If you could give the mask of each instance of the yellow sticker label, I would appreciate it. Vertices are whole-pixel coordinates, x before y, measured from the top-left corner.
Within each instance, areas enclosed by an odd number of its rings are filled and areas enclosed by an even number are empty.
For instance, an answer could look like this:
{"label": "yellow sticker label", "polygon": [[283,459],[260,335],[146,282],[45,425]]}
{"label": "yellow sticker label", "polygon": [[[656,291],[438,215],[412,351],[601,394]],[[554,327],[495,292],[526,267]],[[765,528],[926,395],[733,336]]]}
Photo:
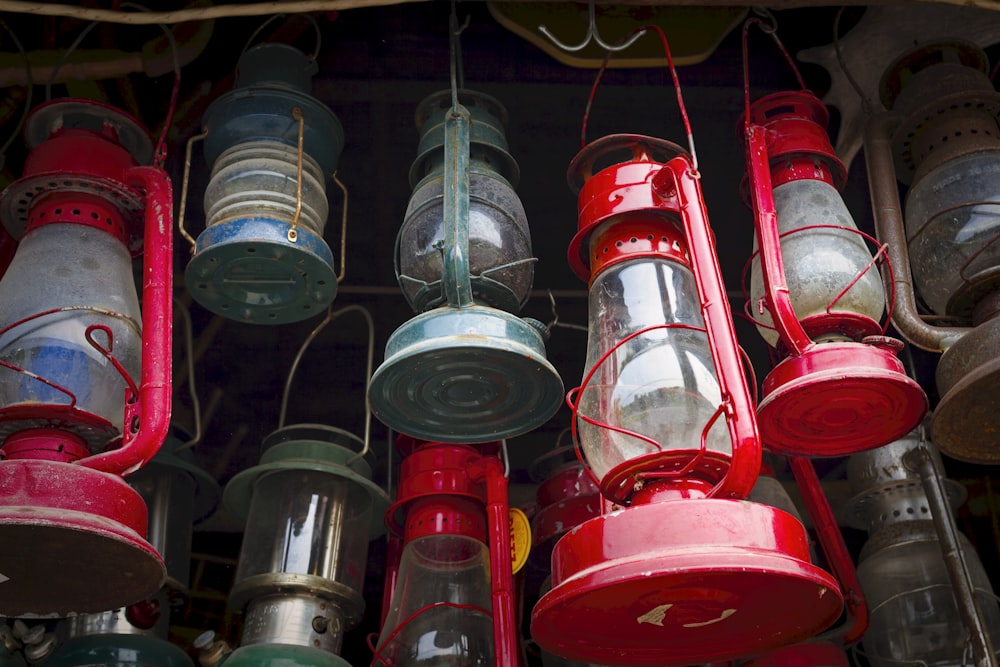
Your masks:
{"label": "yellow sticker label", "polygon": [[511,552],[512,572],[516,574],[524,565],[527,560],[531,547],[531,532],[530,523],[525,513],[517,508],[509,508],[509,523],[511,539]]}

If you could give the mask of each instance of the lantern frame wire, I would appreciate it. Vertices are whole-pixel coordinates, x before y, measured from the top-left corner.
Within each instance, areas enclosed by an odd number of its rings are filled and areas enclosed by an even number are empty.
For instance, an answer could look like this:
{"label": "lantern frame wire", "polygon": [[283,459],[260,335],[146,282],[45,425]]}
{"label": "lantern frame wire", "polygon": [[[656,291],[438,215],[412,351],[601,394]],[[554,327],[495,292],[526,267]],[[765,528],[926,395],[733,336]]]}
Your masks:
{"label": "lantern frame wire", "polygon": [[[889,283],[889,297],[885,314],[880,325],[881,333],[886,335],[895,305],[896,291],[893,268],[889,259],[888,244],[879,242],[875,237],[858,229],[851,229],[829,224],[820,224],[804,226],[778,234],[779,240],[796,233],[818,229],[828,229],[851,232],[863,238],[877,248],[872,259],[824,308],[827,316],[837,316],[850,315],[850,313],[839,313],[831,310],[864,275],[875,266],[884,267]],[[747,281],[753,260],[763,252],[758,248],[750,256],[744,266],[741,277],[744,302],[743,312],[746,319],[756,326],[779,332],[779,329],[773,322],[769,324],[758,319],[753,315],[754,306],[760,314],[767,307],[765,303],[766,295],[755,305],[750,297]],[[796,350],[795,354],[800,354],[802,350]]]}

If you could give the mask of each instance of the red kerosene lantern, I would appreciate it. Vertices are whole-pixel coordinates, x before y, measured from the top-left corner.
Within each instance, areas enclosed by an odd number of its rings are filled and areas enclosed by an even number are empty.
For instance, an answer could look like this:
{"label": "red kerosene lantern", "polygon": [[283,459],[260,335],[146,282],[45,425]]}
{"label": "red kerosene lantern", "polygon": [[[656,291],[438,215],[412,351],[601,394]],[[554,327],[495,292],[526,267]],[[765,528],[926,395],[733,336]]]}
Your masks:
{"label": "red kerosene lantern", "polygon": [[[37,107],[26,122],[25,135],[30,151],[21,177],[0,194],[0,220],[20,245],[0,284],[0,593],[0,616],[57,616],[114,609],[154,595],[166,576],[162,559],[146,540],[147,511],[141,496],[122,479],[154,457],[168,432],[170,413],[172,203],[169,179],[160,167],[144,167],[153,157],[153,145],[144,129],[132,118],[106,104],[69,98]],[[132,257],[145,247],[141,316],[132,270]]]}
{"label": "red kerosene lantern", "polygon": [[[669,141],[638,135],[612,135],[590,143],[571,162],[568,180],[579,193],[579,230],[570,245],[569,260],[577,274],[590,282],[588,370],[581,387],[569,395],[577,414],[582,450],[612,510],[577,527],[555,545],[552,556],[552,590],[541,598],[532,612],[531,635],[544,650],[577,661],[618,665],[687,665],[750,655],[806,639],[836,620],[843,603],[834,578],[810,563],[806,530],[793,515],[766,505],[744,501],[757,479],[761,447],[754,413],[717,260],[695,164],[687,152]],[[593,165],[623,154],[627,157],[596,172]]]}
{"label": "red kerosene lantern", "polygon": [[800,456],[838,456],[887,444],[916,427],[929,405],[922,388],[908,376],[896,355],[903,342],[887,337],[881,321],[887,302],[874,259],[840,195],[847,171],[835,154],[825,131],[828,113],[823,103],[807,90],[769,94],[748,107],[745,123],[748,189],[754,212],[756,249],[751,266],[750,304],[759,333],[782,359],[763,381],[763,396],[757,410],[762,439],[770,450]]}
{"label": "red kerosene lantern", "polygon": [[[380,636],[374,650],[373,666],[401,667],[434,664],[517,666],[519,645],[513,590],[511,522],[516,520],[510,511],[504,462],[498,457],[496,443],[478,446],[421,441],[402,435],[397,443],[401,456],[397,499],[385,515],[390,530],[402,539],[402,553],[398,561],[387,565],[386,585],[392,589]],[[523,534],[527,535],[527,523],[522,514]]]}

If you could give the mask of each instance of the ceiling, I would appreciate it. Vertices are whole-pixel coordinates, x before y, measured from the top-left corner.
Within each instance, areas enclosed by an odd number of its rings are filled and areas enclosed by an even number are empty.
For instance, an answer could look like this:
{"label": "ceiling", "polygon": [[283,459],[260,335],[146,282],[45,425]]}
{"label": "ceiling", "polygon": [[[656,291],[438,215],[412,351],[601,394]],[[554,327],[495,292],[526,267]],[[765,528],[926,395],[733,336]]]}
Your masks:
{"label": "ceiling", "polygon": [[[344,243],[346,271],[333,306],[363,305],[374,320],[374,360],[380,363],[388,336],[413,315],[400,291],[393,266],[394,241],[411,193],[408,172],[418,150],[414,110],[425,96],[449,88],[449,2],[425,2],[312,13],[321,41],[312,94],[338,116],[346,136],[336,175],[347,188],[347,234],[343,240],[338,227],[346,198],[331,184],[331,211],[325,235],[338,262]],[[494,96],[508,109],[507,141],[521,171],[516,190],[527,213],[536,263],[532,293],[521,314],[552,325],[546,353],[569,390],[582,378],[586,339],[586,285],[571,272],[565,250],[576,229],[575,198],[566,183],[566,167],[581,146],[581,126],[599,60],[574,55],[568,63],[511,29],[502,13],[485,2],[458,2],[464,87]],[[294,359],[321,317],[274,326],[240,323],[215,316],[191,298],[184,285],[184,269],[190,257],[186,240],[175,235],[175,299],[191,313],[193,338],[189,347],[177,318],[174,356],[175,416],[191,427],[192,401],[187,359],[194,357],[194,379],[203,418],[203,435],[193,449],[198,463],[221,483],[258,462],[261,440],[278,426],[284,385]],[[744,94],[740,22],[747,8],[628,6],[638,20],[661,20],[678,42],[679,76],[697,150],[708,211],[717,242],[719,262],[735,313],[743,310],[741,275],[751,252],[753,217],[739,195],[745,160],[737,128]],[[268,40],[288,42],[309,53],[318,48],[312,23],[291,15],[264,25],[264,16],[222,18],[209,25],[179,25],[175,30],[186,53],[176,114],[169,131],[167,168],[173,178],[175,203],[181,201],[186,140],[199,132],[207,104],[232,87],[234,66],[245,43]],[[366,332],[363,319],[352,313],[336,320],[311,342],[291,386],[285,423],[320,422],[361,435],[365,429]],[[630,55],[613,58],[594,97],[586,131],[587,140],[615,132],[639,133],[685,143],[675,92],[652,36],[647,36],[639,66],[625,67]],[[158,27],[101,24],[81,41],[53,86],[52,94],[102,98],[131,112],[159,134],[174,81],[161,56],[154,77],[140,71],[90,79],[83,64],[101,49],[137,53],[147,44],[165,47]],[[530,462],[556,445],[568,443],[569,410],[564,407],[543,427],[508,442],[515,499],[524,504],[533,498]],[[779,34],[790,54],[821,46],[829,54],[838,7],[811,5],[773,11]],[[797,87],[796,77],[767,34],[751,30],[748,43],[751,97]],[[88,24],[76,19],[3,14],[30,52],[63,53]],[[208,173],[199,144],[193,146],[185,225],[195,235],[204,225],[201,200]],[[844,198],[862,229],[872,232],[863,160],[852,160]],[[751,325],[736,317],[737,334],[761,379],[771,367],[768,349]],[[392,485],[390,432],[372,419],[371,440],[379,483]],[[843,75],[800,60],[796,63],[807,86],[821,96],[843,85]],[[587,30],[585,5],[578,5],[555,26],[569,40]],[[933,399],[933,355],[913,353],[914,371]],[[239,533],[240,524],[222,511],[199,529],[204,533]],[[843,459],[816,461],[831,489],[843,480]],[[840,17],[840,32],[845,35],[865,17],[865,6],[852,6]],[[16,178],[24,154],[15,141],[5,157],[6,178]],[[993,474],[949,461],[952,475],[975,480]],[[222,537],[202,539],[201,548],[226,550],[233,544]],[[7,75],[16,78],[20,65],[8,42]],[[9,88],[10,105],[24,104],[22,89]],[[994,539],[986,529],[976,540],[992,551]],[[8,110],[3,132],[13,132],[17,114]],[[614,19],[614,8],[599,11],[599,26]],[[831,130],[835,135],[843,117],[835,106]],[[147,3],[150,9],[171,9],[180,3]],[[918,15],[922,7],[910,4],[895,9]],[[35,86],[36,103],[45,91]]]}

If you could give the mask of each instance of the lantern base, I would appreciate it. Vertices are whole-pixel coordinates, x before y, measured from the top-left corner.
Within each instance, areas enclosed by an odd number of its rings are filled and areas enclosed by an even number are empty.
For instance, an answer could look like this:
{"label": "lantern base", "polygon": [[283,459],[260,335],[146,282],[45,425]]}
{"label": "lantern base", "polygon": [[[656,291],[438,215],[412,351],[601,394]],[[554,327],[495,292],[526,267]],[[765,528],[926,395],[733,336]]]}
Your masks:
{"label": "lantern base", "polygon": [[558,373],[545,357],[544,344],[539,330],[524,320],[503,311],[486,307],[472,306],[463,308],[441,307],[414,317],[398,328],[388,339],[384,361],[371,378],[369,396],[372,411],[384,424],[401,433],[425,440],[453,443],[478,444],[524,434],[545,423],[563,403],[563,385]]}
{"label": "lantern base", "polygon": [[147,511],[140,495],[120,477],[73,464],[32,460],[0,461],[0,617],[62,617],[80,613],[94,613],[115,609],[153,596],[160,588],[165,578],[165,566],[156,551],[145,539]]}
{"label": "lantern base", "polygon": [[822,457],[847,455],[881,446],[904,436],[919,424],[928,409],[928,401],[921,387],[906,374],[893,349],[884,346],[864,343],[845,342],[815,344],[800,355],[788,357],[779,363],[763,381],[764,397],[758,408],[758,424],[764,446],[773,452],[796,456]]}
{"label": "lantern base", "polygon": [[337,655],[317,648],[285,644],[253,644],[239,647],[226,658],[225,664],[229,667],[352,667],[347,661]]}
{"label": "lantern base", "polygon": [[552,551],[553,589],[540,599],[532,613],[531,635],[541,647],[557,655],[582,662],[635,667],[646,666],[667,667],[688,665],[752,655],[807,639],[836,621],[844,603],[834,578],[809,562],[807,533],[799,521],[781,510],[748,501],[704,499],[671,501],[637,506],[590,520],[565,535]]}
{"label": "lantern base", "polygon": [[941,356],[936,372],[936,380],[941,398],[934,412],[930,430],[931,439],[941,452],[953,458],[972,463],[993,464],[1000,463],[1000,450],[997,446],[997,435],[1000,431],[1000,359],[996,356],[997,346],[1000,341],[1000,318],[994,318],[964,335]]}
{"label": "lantern base", "polygon": [[120,667],[134,665],[138,667],[194,667],[191,659],[183,649],[163,639],[153,636],[118,633],[104,633],[70,638],[56,652],[46,659],[46,664],[52,667],[78,667],[84,665],[113,665]]}
{"label": "lantern base", "polygon": [[198,236],[196,252],[185,269],[186,284],[194,299],[210,311],[226,318],[243,322],[262,324],[281,324],[300,321],[318,314],[334,300],[337,290],[337,280],[331,250],[321,236],[304,226],[264,217],[234,219],[212,225]]}

